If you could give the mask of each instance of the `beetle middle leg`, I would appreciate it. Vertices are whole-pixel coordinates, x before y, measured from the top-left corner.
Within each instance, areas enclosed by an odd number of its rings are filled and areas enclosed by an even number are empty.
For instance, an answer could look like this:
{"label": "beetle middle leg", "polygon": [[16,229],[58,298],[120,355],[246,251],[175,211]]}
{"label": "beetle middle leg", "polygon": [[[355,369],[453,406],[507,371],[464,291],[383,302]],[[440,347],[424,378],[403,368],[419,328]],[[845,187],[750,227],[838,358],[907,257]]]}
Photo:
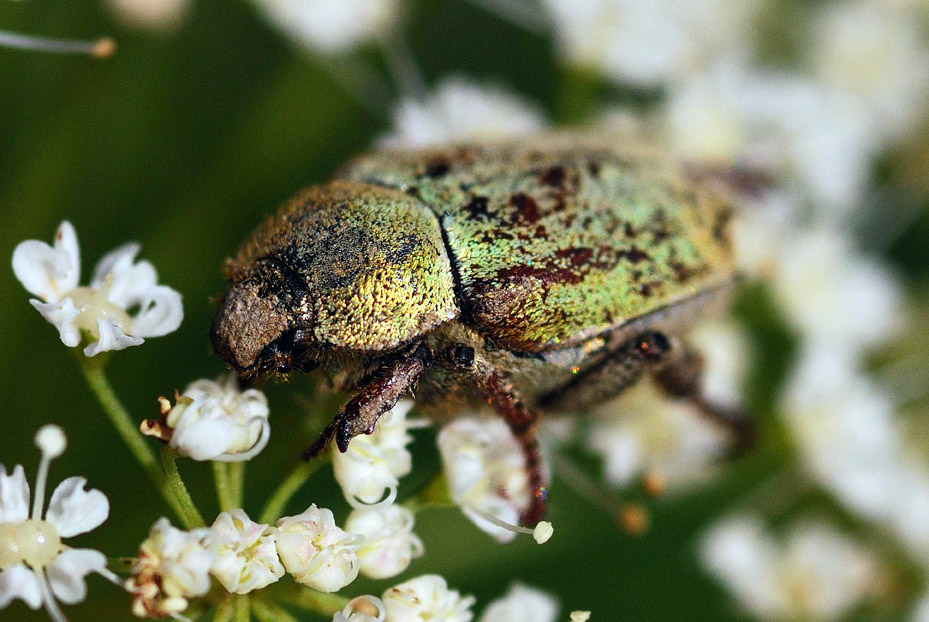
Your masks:
{"label": "beetle middle leg", "polygon": [[662,333],[655,331],[646,331],[635,338],[625,343],[597,364],[581,371],[565,385],[540,398],[538,403],[546,410],[565,412],[576,411],[589,405],[598,404],[617,395],[640,379],[645,373],[657,370],[667,362],[672,350],[671,341]]}
{"label": "beetle middle leg", "polygon": [[416,347],[379,370],[374,379],[364,385],[358,393],[344,405],[339,414],[324,430],[317,441],[303,454],[304,459],[309,459],[322,453],[334,437],[340,452],[346,452],[351,439],[363,433],[368,434],[373,433],[377,420],[392,408],[409,391],[413,388],[432,362],[432,353],[425,344],[419,343]]}

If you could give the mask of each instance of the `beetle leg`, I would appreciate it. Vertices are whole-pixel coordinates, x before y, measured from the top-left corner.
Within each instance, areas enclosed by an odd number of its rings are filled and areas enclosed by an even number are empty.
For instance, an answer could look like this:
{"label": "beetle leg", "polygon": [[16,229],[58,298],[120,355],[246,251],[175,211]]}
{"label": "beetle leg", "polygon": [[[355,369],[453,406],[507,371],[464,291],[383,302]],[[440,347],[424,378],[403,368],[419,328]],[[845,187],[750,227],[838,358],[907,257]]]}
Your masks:
{"label": "beetle leg", "polygon": [[344,405],[340,413],[325,429],[319,438],[303,455],[304,459],[309,459],[322,453],[334,437],[340,452],[347,451],[349,443],[356,435],[373,433],[379,417],[390,410],[406,393],[414,387],[422,375],[432,363],[432,353],[425,344],[421,343],[400,358],[384,366],[369,383],[364,386],[355,396]]}
{"label": "beetle leg", "polygon": [[547,482],[542,468],[540,448],[535,432],[536,413],[528,409],[518,398],[509,384],[496,372],[490,372],[480,382],[481,387],[488,397],[496,410],[508,425],[520,445],[525,456],[529,487],[532,492],[529,506],[522,514],[521,521],[524,525],[533,526],[539,522],[545,514],[547,502]]}
{"label": "beetle leg", "polygon": [[740,453],[752,446],[756,435],[755,422],[740,409],[713,404],[702,395],[701,382],[704,366],[703,358],[697,351],[682,345],[677,355],[665,366],[656,372],[655,379],[664,392],[673,397],[689,400],[703,416],[731,432],[734,439],[733,451]]}
{"label": "beetle leg", "polygon": [[540,398],[539,403],[545,410],[562,411],[576,411],[591,404],[598,404],[617,395],[640,379],[644,373],[658,369],[667,362],[669,353],[672,349],[671,343],[664,334],[656,331],[647,331],[624,344],[600,362],[574,376],[566,385]]}

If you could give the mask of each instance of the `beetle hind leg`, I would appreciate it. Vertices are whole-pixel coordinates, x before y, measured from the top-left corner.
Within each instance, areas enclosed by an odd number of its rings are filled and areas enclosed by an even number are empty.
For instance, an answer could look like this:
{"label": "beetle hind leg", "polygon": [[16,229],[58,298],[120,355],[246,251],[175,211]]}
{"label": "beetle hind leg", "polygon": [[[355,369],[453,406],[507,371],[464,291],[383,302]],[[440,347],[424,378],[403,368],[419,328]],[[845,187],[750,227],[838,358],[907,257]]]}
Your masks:
{"label": "beetle hind leg", "polygon": [[350,400],[345,404],[338,415],[324,430],[318,439],[303,455],[303,459],[310,459],[322,453],[334,437],[339,451],[345,453],[352,438],[361,434],[372,434],[378,419],[392,408],[409,391],[413,388],[432,362],[432,353],[425,344],[420,343],[399,358],[386,365]]}

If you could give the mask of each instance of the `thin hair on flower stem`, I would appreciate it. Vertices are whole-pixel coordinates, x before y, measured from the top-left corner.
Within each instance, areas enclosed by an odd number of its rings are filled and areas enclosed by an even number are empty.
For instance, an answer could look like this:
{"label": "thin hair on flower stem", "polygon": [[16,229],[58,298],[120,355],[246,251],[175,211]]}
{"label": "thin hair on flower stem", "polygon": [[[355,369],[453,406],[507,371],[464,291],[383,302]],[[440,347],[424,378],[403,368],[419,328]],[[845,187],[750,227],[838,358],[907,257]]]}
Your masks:
{"label": "thin hair on flower stem", "polygon": [[86,55],[101,59],[111,57],[116,50],[116,43],[111,37],[105,37],[95,40],[71,40],[40,37],[0,30],[0,47],[52,53]]}

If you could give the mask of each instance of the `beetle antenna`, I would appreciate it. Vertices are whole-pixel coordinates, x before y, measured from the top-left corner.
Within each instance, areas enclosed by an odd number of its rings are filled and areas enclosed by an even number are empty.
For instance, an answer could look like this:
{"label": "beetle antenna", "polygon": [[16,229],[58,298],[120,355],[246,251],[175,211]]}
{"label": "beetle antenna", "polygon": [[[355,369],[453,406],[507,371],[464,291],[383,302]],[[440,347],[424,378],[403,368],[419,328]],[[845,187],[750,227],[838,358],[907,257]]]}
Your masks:
{"label": "beetle antenna", "polygon": [[116,43],[111,37],[105,37],[95,40],[69,40],[40,37],[0,30],[0,46],[24,50],[54,53],[87,55],[101,59],[111,57],[116,49]]}

